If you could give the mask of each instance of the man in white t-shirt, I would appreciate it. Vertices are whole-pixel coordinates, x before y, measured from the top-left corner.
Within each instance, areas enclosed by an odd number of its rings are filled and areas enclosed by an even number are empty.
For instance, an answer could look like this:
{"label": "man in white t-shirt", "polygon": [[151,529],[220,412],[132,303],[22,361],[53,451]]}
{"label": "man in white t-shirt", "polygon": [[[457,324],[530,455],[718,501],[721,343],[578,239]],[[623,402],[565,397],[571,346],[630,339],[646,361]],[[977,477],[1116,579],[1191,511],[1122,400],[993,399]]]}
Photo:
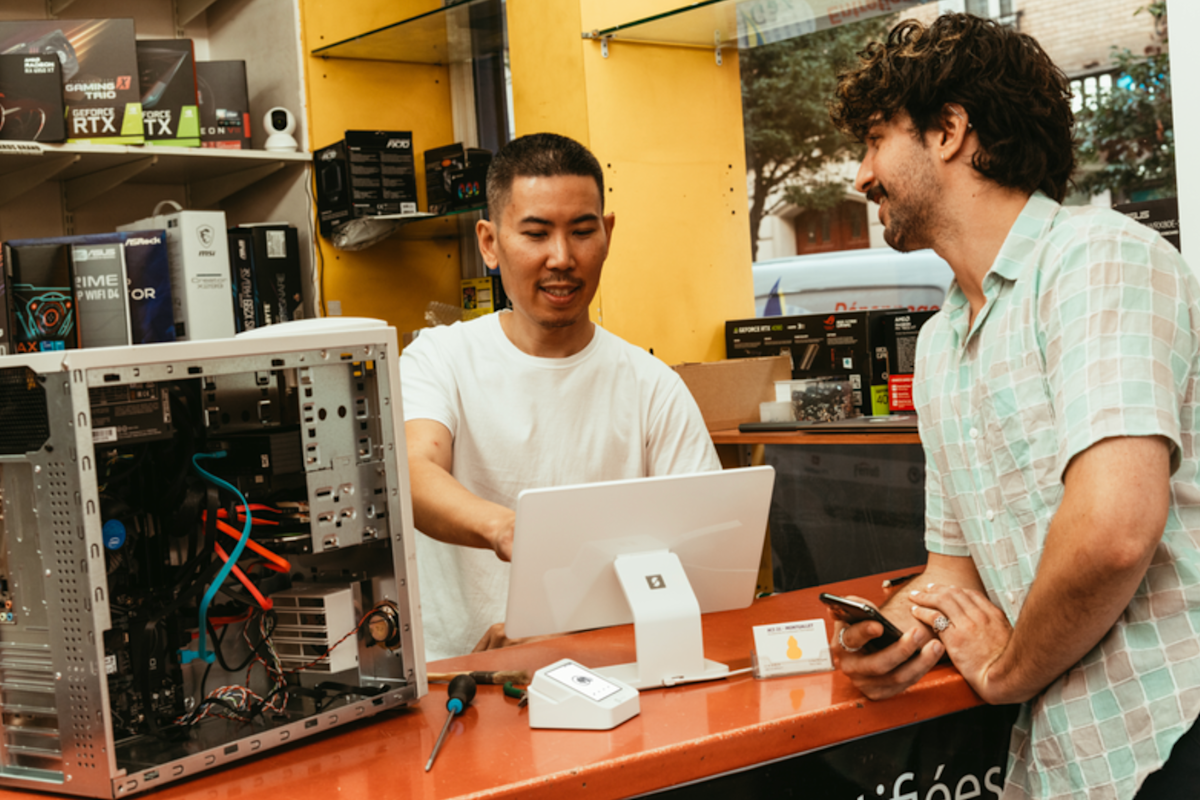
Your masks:
{"label": "man in white t-shirt", "polygon": [[419,531],[417,554],[427,659],[432,660],[510,644],[503,632],[517,494],[524,489],[720,469],[719,462],[696,404],[680,378],[661,361],[594,324],[587,315],[608,251],[615,219],[603,209],[603,173],[595,157],[578,142],[553,134],[537,134],[516,139],[495,155],[486,180],[490,220],[477,222],[478,243],[487,266],[498,269],[513,309],[426,331],[402,352],[401,374],[415,524]]}

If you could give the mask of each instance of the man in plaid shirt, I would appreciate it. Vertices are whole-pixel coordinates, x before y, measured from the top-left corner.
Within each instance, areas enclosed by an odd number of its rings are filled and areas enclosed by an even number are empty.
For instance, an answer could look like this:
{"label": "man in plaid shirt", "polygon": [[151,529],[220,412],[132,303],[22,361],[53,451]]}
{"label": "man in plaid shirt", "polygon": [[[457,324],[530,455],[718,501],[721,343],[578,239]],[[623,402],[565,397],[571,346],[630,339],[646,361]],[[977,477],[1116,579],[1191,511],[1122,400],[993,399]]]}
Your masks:
{"label": "man in plaid shirt", "polygon": [[1200,786],[1200,657],[1200,470],[1196,431],[1200,424],[1200,284],[1176,251],[1157,234],[1110,210],[1061,207],[1074,164],[1069,82],[1033,39],[978,17],[948,13],[927,27],[909,20],[861,53],[858,67],[840,76],[833,119],[867,145],[856,186],[878,205],[888,244],[901,251],[931,247],[952,266],[956,278],[941,312],[921,331],[914,391],[926,455],[926,570],[913,591],[895,596],[883,609],[906,633],[898,643],[877,652],[858,651],[883,631],[874,621],[835,629],[842,670],[873,700],[901,693],[946,654],[981,698],[990,703],[1022,703],[1012,738],[1004,798],[1193,798]]}

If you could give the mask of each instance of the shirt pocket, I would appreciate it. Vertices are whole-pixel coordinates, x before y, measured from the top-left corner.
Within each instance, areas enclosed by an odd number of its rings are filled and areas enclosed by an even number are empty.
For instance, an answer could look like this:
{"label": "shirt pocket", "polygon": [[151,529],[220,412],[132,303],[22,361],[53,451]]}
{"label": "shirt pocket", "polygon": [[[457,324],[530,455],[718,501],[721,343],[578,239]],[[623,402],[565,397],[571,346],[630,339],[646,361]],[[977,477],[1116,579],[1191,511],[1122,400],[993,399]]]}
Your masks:
{"label": "shirt pocket", "polygon": [[1000,495],[1002,506],[1026,532],[1056,506],[1061,490],[1061,475],[1055,410],[1041,364],[1032,358],[1022,364],[1007,364],[1009,368],[991,369],[980,387],[977,407],[984,430],[983,440],[987,459],[991,465],[995,489]]}

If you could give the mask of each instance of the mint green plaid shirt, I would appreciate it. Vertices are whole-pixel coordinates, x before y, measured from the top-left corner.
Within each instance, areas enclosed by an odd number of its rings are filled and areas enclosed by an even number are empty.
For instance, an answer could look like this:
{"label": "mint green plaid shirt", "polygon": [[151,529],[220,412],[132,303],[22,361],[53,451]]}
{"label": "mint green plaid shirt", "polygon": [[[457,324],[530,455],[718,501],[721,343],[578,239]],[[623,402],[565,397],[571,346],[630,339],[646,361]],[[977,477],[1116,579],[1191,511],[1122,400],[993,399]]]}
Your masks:
{"label": "mint green plaid shirt", "polygon": [[968,332],[969,302],[957,285],[952,286],[942,311],[921,330],[914,390],[927,462],[927,548],[934,553],[972,557],[991,600],[1015,623],[1034,580],[1048,528],[1063,496],[1062,476],[1071,458],[1107,437],[1161,435],[1172,442],[1171,506],[1165,533],[1144,580],[1119,621],[1090,653],[1022,709],[1012,737],[1006,798],[1132,798],[1147,775],[1162,766],[1174,744],[1200,713],[1200,469],[1197,450],[1200,331],[1200,284],[1178,253],[1157,234],[1115,212],[1092,208],[1065,208],[1036,192],[1017,219],[983,284],[986,303]]}

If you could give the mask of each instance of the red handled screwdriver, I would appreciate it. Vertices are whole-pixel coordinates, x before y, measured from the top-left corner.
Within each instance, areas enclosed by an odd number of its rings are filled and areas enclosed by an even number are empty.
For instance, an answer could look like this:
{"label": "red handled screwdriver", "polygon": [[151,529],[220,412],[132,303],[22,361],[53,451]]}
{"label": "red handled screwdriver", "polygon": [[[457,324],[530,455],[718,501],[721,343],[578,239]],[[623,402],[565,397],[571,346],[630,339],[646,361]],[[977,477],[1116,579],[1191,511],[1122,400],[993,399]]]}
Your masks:
{"label": "red handled screwdriver", "polygon": [[429,759],[425,767],[426,772],[430,771],[453,719],[458,714],[463,712],[473,699],[476,693],[476,681],[468,674],[460,674],[451,680],[448,689],[448,698],[446,706],[449,713]]}

